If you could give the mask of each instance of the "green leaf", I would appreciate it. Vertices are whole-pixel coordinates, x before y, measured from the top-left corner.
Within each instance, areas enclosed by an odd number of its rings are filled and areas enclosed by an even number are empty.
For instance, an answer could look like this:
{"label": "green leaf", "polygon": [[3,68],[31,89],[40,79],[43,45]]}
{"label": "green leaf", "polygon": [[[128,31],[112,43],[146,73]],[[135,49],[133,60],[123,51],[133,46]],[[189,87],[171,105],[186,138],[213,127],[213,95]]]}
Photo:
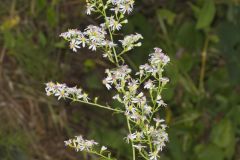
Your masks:
{"label": "green leaf", "polygon": [[234,129],[232,125],[230,120],[226,119],[223,120],[213,128],[211,135],[211,139],[213,143],[220,147],[224,149],[231,147],[235,145],[234,140],[235,142],[235,136]]}
{"label": "green leaf", "polygon": [[176,15],[175,13],[167,9],[159,9],[157,12],[157,16],[162,19],[165,19],[169,25],[172,25],[175,19]]}
{"label": "green leaf", "polygon": [[191,8],[194,14],[195,18],[199,17],[200,13],[200,8],[196,5],[195,5],[190,2],[188,4]]}
{"label": "green leaf", "polygon": [[176,41],[180,46],[185,48],[186,49],[190,51],[195,52],[198,50],[200,50],[200,48],[203,44],[203,37],[201,33],[195,28],[194,23],[190,22],[185,22],[187,23],[183,23],[181,26],[180,25],[176,36]]}
{"label": "green leaf", "polygon": [[195,153],[197,154],[197,160],[224,160],[224,155],[221,149],[218,147],[212,144],[208,145],[208,146],[202,144],[198,145],[195,149]]}
{"label": "green leaf", "polygon": [[169,132],[169,138],[170,140],[168,145],[170,152],[171,158],[175,160],[182,160],[186,159],[185,156],[187,156],[183,153],[182,148],[182,140],[177,137],[176,134],[177,131],[173,129],[170,129]]}
{"label": "green leaf", "polygon": [[43,32],[39,32],[38,36],[39,42],[41,46],[45,46],[47,43],[47,39]]}
{"label": "green leaf", "polygon": [[203,7],[200,12],[199,15],[196,28],[199,29],[203,29],[209,27],[213,20],[215,16],[216,10],[215,5],[213,0],[205,0],[204,3]]}
{"label": "green leaf", "polygon": [[52,6],[48,8],[47,9],[47,20],[51,27],[55,27],[57,24],[57,19],[58,21],[57,16],[57,15],[54,7]]}

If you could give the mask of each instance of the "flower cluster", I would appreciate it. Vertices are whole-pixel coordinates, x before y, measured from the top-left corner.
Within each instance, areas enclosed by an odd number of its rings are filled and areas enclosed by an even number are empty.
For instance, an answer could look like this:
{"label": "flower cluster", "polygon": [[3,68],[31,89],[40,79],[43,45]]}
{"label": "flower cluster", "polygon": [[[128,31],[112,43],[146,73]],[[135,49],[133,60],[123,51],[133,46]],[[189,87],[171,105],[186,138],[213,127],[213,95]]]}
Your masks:
{"label": "flower cluster", "polygon": [[[169,63],[170,62],[170,58],[165,54],[161,51],[163,50],[159,48],[155,48],[155,52],[150,54],[149,63],[144,64],[139,67],[139,72],[136,73],[142,77],[143,75],[147,75],[150,74],[155,77],[158,73],[161,77],[163,70],[164,72],[163,67]],[[161,78],[157,80],[159,80],[163,82],[163,83],[167,83],[169,81],[168,78],[160,77]]]}
{"label": "flower cluster", "polygon": [[[131,131],[127,137],[127,141],[130,142],[131,141],[137,150],[138,149],[143,154],[150,159],[157,159],[165,144],[168,140],[168,135],[166,132],[166,125],[164,124],[164,120],[155,118],[154,117],[161,107],[166,107],[166,103],[162,100],[161,93],[164,86],[169,82],[168,78],[162,76],[162,72],[164,71],[164,67],[169,63],[170,59],[168,56],[161,52],[161,48],[155,48],[155,52],[150,55],[149,63],[139,67],[140,71],[135,74],[140,76],[134,79],[131,73],[131,69],[126,65],[121,66],[111,70],[107,69],[106,71],[107,75],[103,82],[105,86],[109,89],[115,88],[119,93],[112,98],[123,104],[125,111],[125,115],[135,129]],[[144,93],[143,90],[144,89],[148,90],[148,94]],[[155,122],[155,126],[150,125]],[[152,148],[150,151],[147,149]],[[156,60],[159,63],[155,63]]]}
{"label": "flower cluster", "polygon": [[105,5],[100,1],[92,0],[87,0],[87,8],[86,12],[88,16],[89,15],[93,12],[97,12],[98,11],[102,8],[107,9],[109,8],[110,10],[115,12],[115,14],[123,14],[127,13],[130,14],[132,12],[134,4],[134,0],[108,0]]}
{"label": "flower cluster", "polygon": [[[87,14],[98,13],[104,18],[104,22],[99,27],[97,26],[89,25],[83,32],[75,29],[71,29],[61,34],[60,37],[62,37],[70,43],[70,48],[75,52],[82,47],[87,47],[91,50],[95,51],[99,49],[103,52],[103,56],[116,65],[116,68],[110,69],[106,69],[105,73],[107,75],[103,82],[107,89],[116,91],[118,93],[112,98],[120,103],[120,109],[112,108],[109,106],[104,106],[97,103],[98,101],[90,102],[87,94],[82,92],[82,90],[75,87],[70,88],[63,84],[50,82],[46,84],[46,89],[47,95],[53,95],[59,98],[57,99],[65,98],[106,109],[123,114],[126,119],[129,133],[126,138],[127,142],[131,143],[133,152],[133,160],[136,160],[135,150],[137,150],[140,156],[147,160],[158,160],[161,152],[165,146],[168,139],[168,135],[166,131],[167,127],[164,120],[158,118],[160,109],[166,107],[167,105],[162,98],[162,91],[170,80],[166,77],[164,77],[164,67],[170,62],[170,58],[159,48],[154,48],[154,52],[149,55],[149,59],[147,63],[139,66],[139,72],[133,73],[130,67],[126,65],[122,55],[133,49],[133,48],[141,46],[140,40],[143,39],[142,35],[136,33],[125,36],[122,40],[114,41],[115,32],[120,30],[122,28],[123,24],[128,22],[124,15],[132,12],[134,4],[134,0],[108,0],[104,1],[100,0],[86,0],[87,4]],[[76,149],[76,151],[86,151],[97,155],[108,160],[112,160],[111,157],[106,157],[101,153],[107,148],[103,146],[99,152],[95,150],[97,143],[92,140],[83,140],[82,135],[64,142],[66,145]],[[114,11],[114,15],[106,15],[112,11]]]}
{"label": "flower cluster", "polygon": [[160,64],[160,65],[164,66],[170,62],[170,58],[166,55],[163,53],[161,48],[155,48],[154,47],[155,51],[154,53],[150,54],[150,58],[149,60],[152,65],[156,66]]}
{"label": "flower cluster", "polygon": [[143,39],[142,35],[137,33],[137,34],[134,35],[134,34],[129,35],[124,37],[124,39],[119,41],[122,43],[122,47],[123,47],[125,51],[128,51],[134,48],[134,47],[138,47],[141,46],[141,42],[137,42],[141,39]]}
{"label": "flower cluster", "polygon": [[46,93],[48,96],[53,95],[59,98],[57,99],[60,100],[62,98],[66,98],[74,100],[81,100],[85,102],[88,102],[89,99],[88,94],[85,93],[80,89],[76,87],[67,87],[66,84],[62,84],[50,82],[48,82],[47,84],[46,82],[46,87],[45,89]]}
{"label": "flower cluster", "polygon": [[80,30],[72,29],[68,30],[68,32],[61,33],[60,36],[61,37],[70,42],[70,48],[75,52],[77,52],[77,48],[78,49],[82,47],[89,46],[89,49],[96,51],[97,47],[104,46],[107,44],[105,37],[106,33],[106,31],[101,27],[90,25],[83,31],[85,32],[78,31]]}
{"label": "flower cluster", "polygon": [[130,14],[132,12],[134,4],[134,0],[110,0],[110,2],[114,5],[113,7],[115,8],[110,9],[116,12],[114,13],[119,13],[119,12],[123,14],[127,13]]}
{"label": "flower cluster", "polygon": [[110,85],[115,84],[116,89],[120,90],[123,86],[123,84],[124,86],[126,81],[129,77],[129,73],[131,73],[131,69],[126,65],[122,65],[124,66],[121,66],[116,69],[111,70],[107,69],[106,69],[105,73],[106,72],[108,76],[103,80],[103,85],[104,83],[107,88],[107,89],[111,89],[113,87]]}
{"label": "flower cluster", "polygon": [[[146,125],[144,130],[140,131],[137,131],[128,135],[127,138],[128,143],[130,141],[134,143],[134,147],[140,152],[143,154],[146,154],[146,158],[147,157],[151,160],[157,160],[160,156],[159,157],[159,152],[162,151],[163,147],[165,147],[168,140],[168,135],[166,132],[166,125],[162,123],[165,121],[161,119],[155,119],[154,117],[154,121],[157,123],[155,124],[157,125],[153,126]],[[150,151],[146,150],[148,147],[150,141],[151,144]]]}
{"label": "flower cluster", "polygon": [[73,148],[78,152],[79,151],[89,151],[93,150],[93,148],[97,145],[99,144],[93,140],[84,140],[82,136],[80,135],[81,136],[76,136],[75,139],[70,139],[66,141],[64,141],[65,145]]}
{"label": "flower cluster", "polygon": [[[64,141],[65,145],[76,150],[76,152],[83,151],[89,153],[94,154],[103,158],[104,159],[110,160],[114,158],[111,158],[111,154],[110,153],[107,149],[107,147],[103,146],[102,147],[98,147],[98,143],[93,140],[85,140],[81,135],[79,136],[75,136],[75,138],[74,139],[70,139],[66,141]],[[107,157],[106,155],[107,153]]]}

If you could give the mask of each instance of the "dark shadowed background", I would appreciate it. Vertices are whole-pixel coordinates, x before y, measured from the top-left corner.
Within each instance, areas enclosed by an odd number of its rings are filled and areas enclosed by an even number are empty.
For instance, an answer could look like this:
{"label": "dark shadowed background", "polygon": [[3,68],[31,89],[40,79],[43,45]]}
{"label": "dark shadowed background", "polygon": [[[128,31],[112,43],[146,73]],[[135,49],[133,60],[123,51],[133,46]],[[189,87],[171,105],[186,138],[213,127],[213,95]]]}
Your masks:
{"label": "dark shadowed background", "polygon": [[[72,86],[76,85],[80,86],[90,93],[91,97],[100,95],[100,100],[104,103],[111,100],[112,93],[108,92],[102,84],[105,69],[111,65],[103,59],[101,53],[81,50],[77,53],[72,53],[65,42],[58,35],[70,28],[82,29],[91,24],[97,24],[102,21],[96,16],[86,16],[84,10],[85,0],[0,0],[0,160],[57,160],[96,159],[96,158],[65,148],[63,141],[80,134],[89,139],[94,139],[104,145],[108,146],[119,160],[129,160],[131,151],[128,145],[123,140],[127,133],[125,124],[121,116],[115,115],[110,112],[81,104],[77,104],[62,100],[58,101],[54,98],[46,97],[44,90],[44,83],[50,81],[57,81]],[[135,50],[126,57],[128,64],[134,68],[146,62],[147,58],[153,47],[161,47],[172,58],[167,70],[167,75],[170,79],[170,83],[162,96],[169,105],[162,112],[169,126],[170,141],[162,154],[162,160],[240,160],[240,72],[240,0],[137,0],[134,11],[129,17],[129,22],[123,29],[124,34],[139,32],[144,36],[143,46]]]}

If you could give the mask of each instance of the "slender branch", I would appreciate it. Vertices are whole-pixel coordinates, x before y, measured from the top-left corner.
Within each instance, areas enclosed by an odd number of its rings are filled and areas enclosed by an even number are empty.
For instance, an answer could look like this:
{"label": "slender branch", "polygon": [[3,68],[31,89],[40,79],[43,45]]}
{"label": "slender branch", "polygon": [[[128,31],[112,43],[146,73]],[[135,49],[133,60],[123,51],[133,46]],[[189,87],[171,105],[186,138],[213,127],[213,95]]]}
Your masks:
{"label": "slender branch", "polygon": [[124,113],[124,111],[116,109],[115,109],[102,105],[96,103],[88,102],[82,100],[74,99],[70,97],[66,97],[69,99],[73,100],[73,101],[82,103],[94,106],[104,109],[110,110],[113,111],[120,113]]}
{"label": "slender branch", "polygon": [[[113,47],[113,51],[116,63],[117,63],[117,66],[119,66],[118,58],[115,47]],[[107,27],[110,37],[111,41],[114,42],[113,36],[110,28],[109,27],[108,25]],[[103,6],[103,12],[101,12],[103,15],[106,23],[107,21],[107,17],[106,10]],[[104,7],[104,4],[102,0],[101,1],[101,2],[103,5]]]}
{"label": "slender branch", "polygon": [[[135,149],[133,145],[135,144],[131,141],[132,147],[132,154],[133,160],[136,160],[135,153]],[[128,118],[126,116],[128,128],[130,134],[132,134],[131,130],[131,126]]]}
{"label": "slender branch", "polygon": [[89,153],[92,153],[97,155],[107,160],[112,160],[112,159],[107,157],[103,155],[93,151],[89,151]]}

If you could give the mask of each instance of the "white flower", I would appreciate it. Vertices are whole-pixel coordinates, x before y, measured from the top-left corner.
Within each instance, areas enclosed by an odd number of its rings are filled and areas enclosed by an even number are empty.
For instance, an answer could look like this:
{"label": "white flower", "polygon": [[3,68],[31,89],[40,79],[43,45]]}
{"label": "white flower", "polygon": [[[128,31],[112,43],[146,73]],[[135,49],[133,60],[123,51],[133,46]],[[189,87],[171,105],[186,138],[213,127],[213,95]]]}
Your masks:
{"label": "white flower", "polygon": [[77,48],[78,49],[81,47],[79,45],[80,43],[81,42],[75,39],[72,39],[70,42],[70,49],[71,49],[75,52],[77,52]]}
{"label": "white flower", "polygon": [[144,105],[143,110],[146,115],[150,115],[148,114],[152,113],[152,107],[147,105]]}
{"label": "white flower", "polygon": [[93,41],[91,41],[89,48],[90,50],[95,51],[96,51],[97,45],[97,43]]}
{"label": "white flower", "polygon": [[91,15],[92,11],[95,11],[94,7],[95,6],[89,3],[87,3],[87,10],[86,11],[87,15]]}
{"label": "white flower", "polygon": [[132,12],[134,3],[134,0],[111,0],[111,3],[116,6],[110,10],[116,11],[114,12],[116,13],[120,12],[124,14],[127,13],[128,13],[128,14]]}
{"label": "white flower", "polygon": [[131,106],[126,106],[126,114],[132,113],[132,114],[136,113],[137,110],[134,106],[130,105]]}
{"label": "white flower", "polygon": [[162,123],[166,121],[163,119],[153,118],[154,121],[158,123]]}
{"label": "white flower", "polygon": [[167,84],[169,82],[169,78],[165,77],[161,77],[163,78],[160,78],[161,83],[162,81],[163,86]]}
{"label": "white flower", "polygon": [[166,128],[167,126],[163,124],[159,126],[162,126],[158,129],[152,129],[149,134],[151,135],[153,142],[154,146],[156,147],[157,151],[161,151],[164,149],[162,148],[166,146],[166,142],[168,141],[168,135],[166,131]]}
{"label": "white flower", "polygon": [[109,77],[109,76],[103,80],[103,83],[107,88],[109,90],[113,87],[111,86],[113,82],[113,81],[112,77]]}
{"label": "white flower", "polygon": [[59,97],[58,98],[59,101],[61,98],[65,98],[69,95],[66,91],[65,89],[62,89],[58,90],[55,94],[55,96]]}
{"label": "white flower", "polygon": [[122,4],[121,3],[119,7],[120,9],[119,8],[120,12],[122,12],[124,14],[127,12],[129,14],[132,12],[134,3],[134,0],[128,0],[124,1]]}
{"label": "white flower", "polygon": [[68,146],[73,147],[77,152],[80,151],[87,151],[92,150],[95,145],[98,145],[98,143],[92,140],[84,140],[82,136],[80,135],[81,136],[77,136],[73,139],[67,140],[69,141],[64,141],[65,145]]}
{"label": "white flower", "polygon": [[60,37],[62,37],[67,40],[70,40],[77,37],[79,34],[82,34],[81,31],[80,31],[76,29],[69,29],[68,31],[60,34]]}
{"label": "white flower", "polygon": [[84,35],[83,33],[80,33],[77,38],[77,39],[80,43],[81,45],[82,43],[82,47],[85,47],[87,42],[88,42],[88,40]]}
{"label": "white flower", "polygon": [[107,147],[103,146],[101,148],[101,152],[105,151],[106,149],[107,151]]}
{"label": "white flower", "polygon": [[138,80],[130,79],[130,81],[128,83],[128,88],[130,92],[135,92],[137,90],[139,83],[139,81]]}
{"label": "white flower", "polygon": [[85,93],[82,95],[83,101],[88,102],[89,99],[91,99],[87,96],[89,95]]}
{"label": "white flower", "polygon": [[153,151],[155,152],[150,152],[149,154],[150,160],[158,160],[159,157],[158,152],[159,151]]}
{"label": "white flower", "polygon": [[80,89],[76,87],[67,87],[66,84],[60,84],[58,83],[56,84],[52,82],[48,82],[50,83],[46,83],[46,88],[45,88],[47,95],[53,95],[59,98],[58,99],[58,100],[62,98],[68,98],[74,100],[81,100],[87,102],[88,102],[89,99],[87,94],[86,93],[82,93],[82,89]]}
{"label": "white flower", "polygon": [[149,80],[145,83],[144,88],[147,89],[151,89],[155,88],[155,87],[152,80]]}
{"label": "white flower", "polygon": [[105,35],[107,34],[105,30],[102,28],[97,26],[91,25],[89,25],[85,30],[84,34],[86,34],[89,38],[91,40],[97,43],[102,44],[103,41],[105,41]]}
{"label": "white flower", "polygon": [[156,123],[156,127],[160,126],[158,125],[161,124],[166,121],[163,119],[153,118],[153,119]]}
{"label": "white flower", "polygon": [[46,83],[46,87],[45,90],[48,96],[52,95],[52,94],[55,90],[55,83],[51,82],[47,82],[49,83]]}
{"label": "white flower", "polygon": [[67,146],[68,146],[72,144],[72,140],[70,139],[71,140],[64,141],[66,147]]}
{"label": "white flower", "polygon": [[113,30],[120,30],[122,26],[121,22],[120,24],[117,20],[116,21],[112,15],[111,17],[107,17],[107,19],[109,24],[109,28],[110,26],[111,30],[115,31]]}
{"label": "white flower", "polygon": [[129,134],[127,137],[127,141],[129,144],[130,141],[129,140],[133,141],[134,140],[135,140],[137,136],[136,137],[136,133],[131,133],[133,134]]}
{"label": "white flower", "polygon": [[158,94],[156,101],[159,106],[163,106],[166,107],[168,105],[161,99],[163,98],[159,95]]}
{"label": "white flower", "polygon": [[141,46],[141,45],[140,41],[138,44],[137,42],[141,39],[143,39],[142,35],[137,33],[135,35],[133,34],[125,36],[123,40],[119,40],[122,44],[123,48],[127,51],[131,50],[132,48],[136,46],[136,47]]}
{"label": "white flower", "polygon": [[169,57],[162,52],[162,49],[158,48],[154,48],[155,50],[155,52],[151,54],[150,55],[150,63],[154,65],[158,65],[159,63],[163,65],[164,66],[169,63],[170,59]]}
{"label": "white flower", "polygon": [[110,48],[116,47],[118,45],[114,43],[115,42],[109,41],[107,39],[106,43],[106,47],[107,46]]}
{"label": "white flower", "polygon": [[140,144],[136,144],[138,145],[133,145],[134,147],[140,151],[144,148],[145,148],[147,147]]}
{"label": "white flower", "polygon": [[142,105],[143,104],[145,104],[146,100],[146,98],[142,92],[141,92],[135,97],[133,97],[131,102],[134,103],[138,103]]}

